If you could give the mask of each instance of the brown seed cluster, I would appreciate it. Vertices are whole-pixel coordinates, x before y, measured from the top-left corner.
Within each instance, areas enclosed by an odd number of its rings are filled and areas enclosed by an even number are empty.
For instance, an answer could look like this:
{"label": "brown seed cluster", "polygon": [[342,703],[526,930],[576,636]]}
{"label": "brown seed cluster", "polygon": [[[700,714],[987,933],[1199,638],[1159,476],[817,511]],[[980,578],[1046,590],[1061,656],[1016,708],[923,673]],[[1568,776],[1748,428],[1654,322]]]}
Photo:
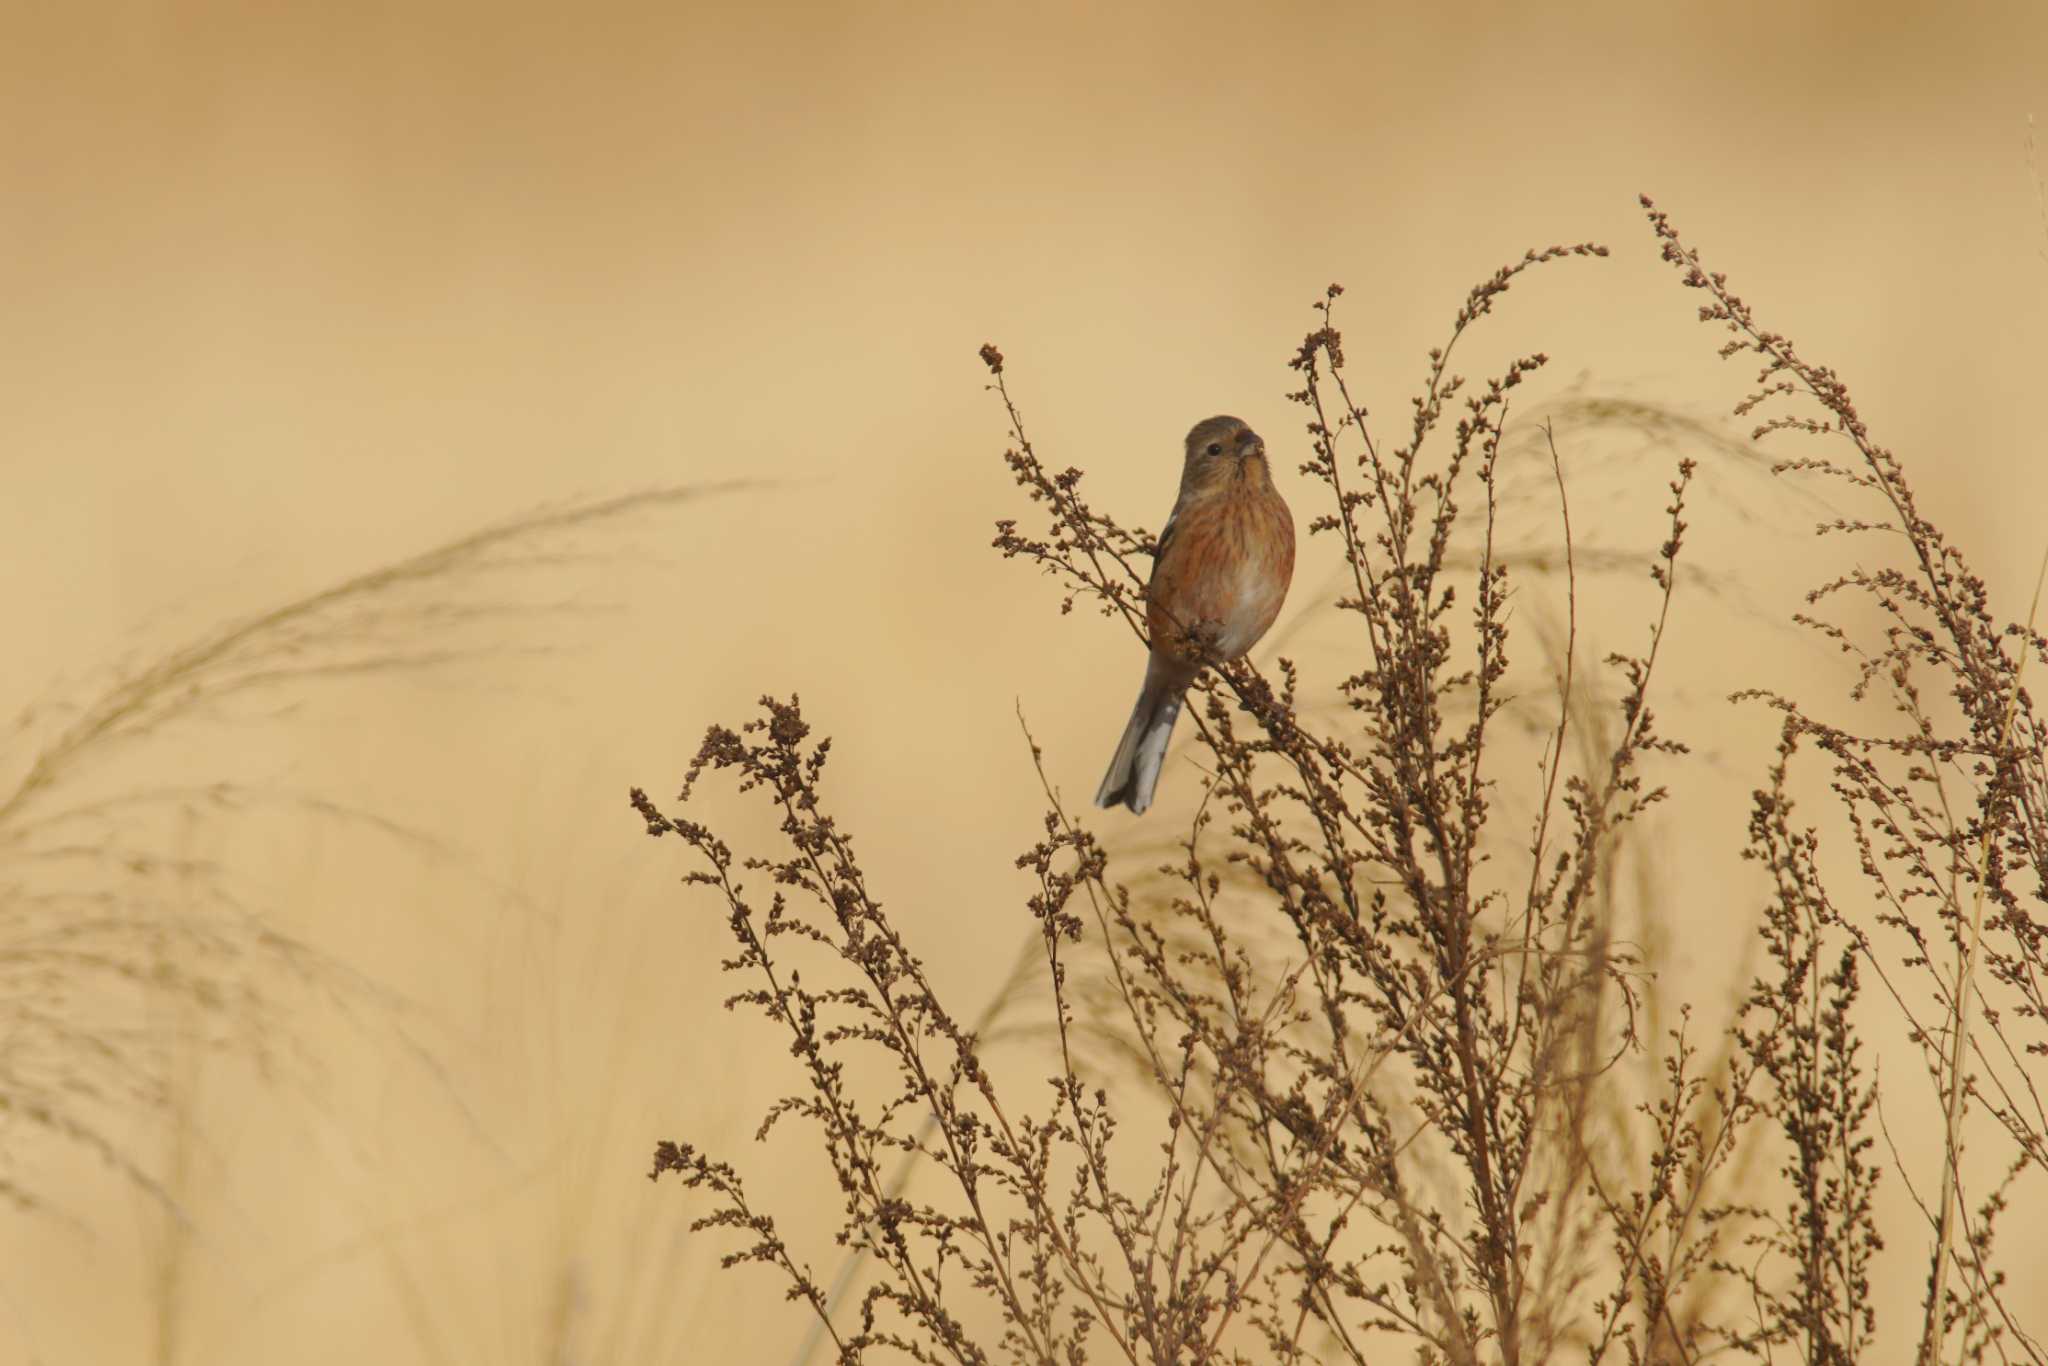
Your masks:
{"label": "brown seed cluster", "polygon": [[[1207,666],[1191,686],[1203,781],[1167,844],[1131,845],[1092,832],[1043,776],[1044,824],[1017,860],[1025,953],[995,1004],[963,1012],[887,912],[822,786],[828,751],[791,698],[739,729],[711,728],[677,799],[721,773],[776,812],[781,843],[752,856],[632,793],[649,832],[680,838],[736,946],[732,1007],[756,1013],[786,1040],[799,1082],[761,1126],[802,1123],[842,1193],[834,1290],[753,1203],[737,1167],[664,1142],[653,1167],[712,1197],[697,1226],[738,1240],[727,1261],[770,1265],[822,1325],[841,1362],[1695,1362],[1714,1356],[1844,1363],[1910,1342],[1921,1361],[2042,1358],[1996,1252],[1995,1225],[2016,1191],[2048,1174],[2048,1123],[2030,1067],[2048,1048],[2042,859],[2048,856],[2048,733],[2020,682],[2048,645],[2033,627],[1993,615],[1988,587],[1918,511],[1898,458],[1872,441],[1840,378],[1765,329],[1645,199],[1657,246],[1760,375],[1738,414],[1775,409],[1754,434],[1819,434],[1841,455],[1785,461],[1781,475],[1838,479],[1870,505],[1822,533],[1886,532],[1893,549],[1814,589],[1804,622],[1857,663],[1856,684],[1839,709],[1750,692],[1785,718],[1740,831],[1758,878],[1728,884],[1757,929],[1764,967],[1730,1007],[1671,1001],[1636,947],[1625,867],[1646,815],[1690,762],[1654,712],[1699,464],[1684,454],[1638,566],[1657,589],[1638,649],[1608,655],[1603,688],[1578,639],[1582,568],[1561,454],[1547,424],[1538,450],[1555,482],[1563,618],[1546,694],[1511,666],[1512,602],[1540,571],[1509,562],[1495,536],[1511,408],[1549,359],[1525,354],[1474,383],[1451,367],[1466,340],[1529,268],[1608,253],[1592,243],[1526,252],[1470,290],[1392,433],[1378,429],[1348,379],[1331,285],[1292,360],[1316,505],[1307,527],[1338,550],[1342,583],[1316,610],[1344,614],[1358,647],[1348,672],[1307,685],[1290,659]],[[1081,470],[1046,463],[1031,443],[994,346],[982,347],[1011,431],[1005,459],[1031,516],[999,522],[994,547],[1057,580],[1063,612],[1084,603],[1144,638],[1153,534],[1091,504]],[[1933,1234],[1882,1235],[1874,1193],[1884,1172],[1872,1030],[1900,1035],[1924,1063],[1906,1103],[1939,1103],[1948,1135],[1939,1171],[1907,1174]],[[1921,1312],[1879,1315],[1870,1275],[1889,1245],[1929,1257]],[[1875,641],[1817,614],[1844,593],[1867,597],[1888,623]],[[2005,1185],[1969,1188],[1957,1158],[1967,1144],[2009,1157]],[[1825,766],[1834,809],[1793,814],[1803,754]]]}

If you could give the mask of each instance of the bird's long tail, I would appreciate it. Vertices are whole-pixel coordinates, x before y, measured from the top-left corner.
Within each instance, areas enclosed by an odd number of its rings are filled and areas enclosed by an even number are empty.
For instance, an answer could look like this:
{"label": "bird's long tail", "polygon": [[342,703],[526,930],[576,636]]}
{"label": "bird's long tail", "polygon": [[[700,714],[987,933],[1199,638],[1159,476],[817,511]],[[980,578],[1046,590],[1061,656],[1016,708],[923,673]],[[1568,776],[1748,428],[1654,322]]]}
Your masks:
{"label": "bird's long tail", "polygon": [[1141,692],[1108,770],[1095,798],[1097,805],[1106,808],[1121,803],[1140,815],[1151,805],[1170,737],[1180,711],[1189,678],[1171,667],[1163,668],[1156,658],[1149,663]]}

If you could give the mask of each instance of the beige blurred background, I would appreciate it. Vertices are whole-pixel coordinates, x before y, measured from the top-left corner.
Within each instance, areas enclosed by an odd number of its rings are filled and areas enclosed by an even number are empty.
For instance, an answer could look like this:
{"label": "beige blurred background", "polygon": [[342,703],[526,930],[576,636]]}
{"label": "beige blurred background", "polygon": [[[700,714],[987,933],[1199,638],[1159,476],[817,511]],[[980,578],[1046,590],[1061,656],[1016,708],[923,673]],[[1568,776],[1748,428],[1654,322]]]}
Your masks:
{"label": "beige blurred background", "polygon": [[[1766,318],[1840,371],[2012,611],[2020,612],[2047,534],[2036,398],[2048,352],[2048,241],[2026,160],[2027,115],[2048,110],[2048,8],[2038,4],[1026,5],[8,4],[0,12],[0,539],[8,587],[0,707],[58,695],[108,664],[555,499],[741,478],[761,484],[638,520],[541,638],[555,653],[492,659],[446,682],[324,688],[288,717],[202,726],[148,760],[189,778],[218,762],[432,831],[446,858],[309,823],[211,835],[267,889],[268,912],[399,999],[403,1030],[371,1010],[309,1012],[304,1065],[267,1082],[229,1056],[194,1062],[178,1114],[137,1116],[134,1149],[175,1178],[181,1222],[98,1163],[57,1151],[29,1166],[68,1213],[0,1224],[0,1361],[587,1362],[785,1360],[805,1328],[767,1274],[716,1275],[716,1250],[684,1239],[691,1199],[641,1179],[656,1137],[693,1137],[764,1170],[796,1148],[748,1141],[784,1076],[784,1047],[716,1006],[722,928],[624,806],[629,783],[671,793],[704,727],[792,689],[838,741],[832,783],[886,899],[963,1002],[993,991],[1024,918],[1010,859],[1034,837],[1040,801],[1013,715],[1020,699],[1066,793],[1090,793],[1138,683],[1132,642],[1107,621],[1058,615],[1052,587],[987,549],[992,519],[1019,513],[976,346],[994,340],[1045,457],[1085,467],[1104,506],[1153,526],[1169,504],[1180,432],[1211,411],[1237,412],[1291,453],[1304,448],[1285,364],[1325,283],[1342,280],[1348,357],[1376,410],[1395,417],[1467,287],[1526,247],[1595,238],[1615,255],[1551,267],[1516,289],[1466,361],[1473,373],[1535,347],[1553,356],[1546,393],[1573,382],[1720,414],[1749,375],[1719,364],[1634,206],[1648,190]],[[1724,612],[1676,647],[1683,721],[1737,794],[1756,778],[1759,731],[1718,702],[1751,662],[1794,684],[1805,666]],[[1777,617],[1792,603],[1769,487],[1706,471],[1694,545]],[[1726,993],[1728,911],[1714,899],[1694,919],[1699,992]],[[1737,824],[1678,842],[1673,897],[1740,839]],[[782,1186],[790,1226],[816,1235],[835,1204],[822,1182]],[[1311,610],[1320,547],[1305,562],[1291,610]],[[1624,473],[1654,497],[1667,464]],[[1886,1284],[1910,1304],[1917,1265]]]}

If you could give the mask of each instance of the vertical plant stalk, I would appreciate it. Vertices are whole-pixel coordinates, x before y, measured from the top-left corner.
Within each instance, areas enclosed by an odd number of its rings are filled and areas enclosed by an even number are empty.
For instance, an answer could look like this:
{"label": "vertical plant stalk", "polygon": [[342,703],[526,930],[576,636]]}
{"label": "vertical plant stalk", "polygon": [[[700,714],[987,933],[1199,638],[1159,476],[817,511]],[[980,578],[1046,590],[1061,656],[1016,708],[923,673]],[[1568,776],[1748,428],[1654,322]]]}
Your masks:
{"label": "vertical plant stalk", "polygon": [[[1980,843],[1980,853],[1968,935],[1959,941],[1948,1054],[1942,1186],[1928,1308],[1918,1360],[1930,1366],[1939,1361],[1945,1338],[1946,1320],[1944,1308],[1959,1185],[1959,1160],[1961,1125],[1965,1110],[1964,1059],[1971,1027],[1971,1011],[1982,930],[1982,914],[1994,829],[1988,822]],[[2009,740],[2031,651],[2022,650],[2007,701],[1999,739],[2001,750]],[[2027,618],[2029,636],[2037,623],[2043,581],[2048,579],[2048,550],[2044,552]]]}

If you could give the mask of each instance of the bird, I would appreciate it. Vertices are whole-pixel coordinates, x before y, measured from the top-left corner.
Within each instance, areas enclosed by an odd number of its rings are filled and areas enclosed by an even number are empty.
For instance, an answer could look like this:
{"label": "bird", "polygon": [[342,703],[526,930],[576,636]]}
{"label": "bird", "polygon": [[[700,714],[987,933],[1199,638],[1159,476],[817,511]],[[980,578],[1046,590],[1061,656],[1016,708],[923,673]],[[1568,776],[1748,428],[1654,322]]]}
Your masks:
{"label": "bird", "polygon": [[1188,687],[1206,665],[1240,659],[1259,641],[1279,615],[1291,582],[1296,548],[1292,513],[1273,482],[1263,440],[1241,419],[1221,414],[1196,424],[1187,435],[1178,497],[1158,541],[1146,596],[1150,653],[1141,691],[1095,801],[1103,809],[1121,804],[1140,815],[1151,805],[1167,747]]}

